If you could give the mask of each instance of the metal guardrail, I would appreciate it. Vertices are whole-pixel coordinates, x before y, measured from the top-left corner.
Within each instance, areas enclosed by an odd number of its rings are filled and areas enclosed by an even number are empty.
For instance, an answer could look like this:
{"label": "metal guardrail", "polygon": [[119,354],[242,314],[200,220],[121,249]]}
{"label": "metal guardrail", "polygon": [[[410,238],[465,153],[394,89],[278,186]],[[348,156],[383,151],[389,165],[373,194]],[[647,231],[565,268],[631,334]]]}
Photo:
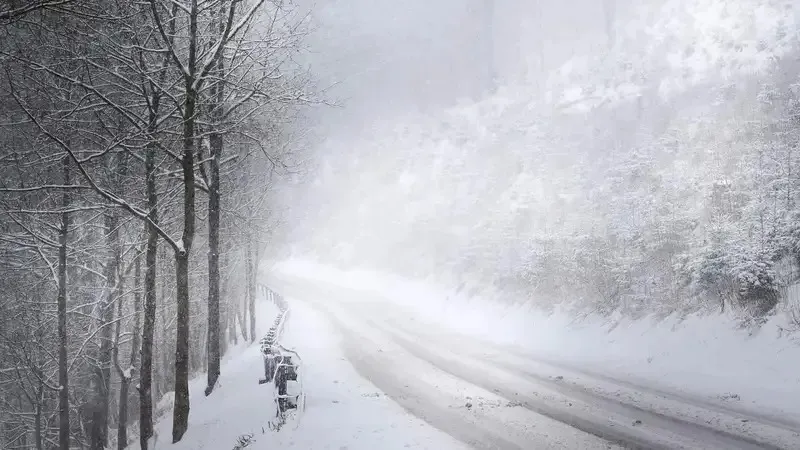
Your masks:
{"label": "metal guardrail", "polygon": [[[302,360],[296,351],[283,347],[280,342],[289,313],[288,303],[281,296],[264,285],[259,285],[266,296],[275,303],[280,312],[269,331],[259,342],[261,351],[264,361],[264,378],[259,380],[259,384],[273,383],[275,391],[274,397],[276,405],[276,421],[270,421],[270,429],[279,430],[286,422],[286,414],[288,410],[295,410],[301,415],[305,408],[305,399],[301,374]],[[290,381],[296,384],[297,391],[292,393],[287,390]]]}
{"label": "metal guardrail", "polygon": [[275,320],[272,326],[267,334],[259,340],[262,353],[266,351],[271,347],[278,345],[284,329],[285,322],[288,316],[288,310],[281,312]]}
{"label": "metal guardrail", "polygon": [[260,341],[262,353],[270,347],[278,343],[282,334],[285,322],[288,315],[288,305],[285,300],[281,296],[264,285],[259,285],[259,289],[263,292],[267,299],[273,301],[280,311],[268,333]]}

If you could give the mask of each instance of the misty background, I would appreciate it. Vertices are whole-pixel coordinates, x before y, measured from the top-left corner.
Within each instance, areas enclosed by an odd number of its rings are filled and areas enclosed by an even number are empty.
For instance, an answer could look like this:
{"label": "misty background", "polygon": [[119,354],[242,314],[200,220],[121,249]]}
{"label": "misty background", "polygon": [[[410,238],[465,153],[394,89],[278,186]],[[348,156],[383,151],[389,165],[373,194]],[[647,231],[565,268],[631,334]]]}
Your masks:
{"label": "misty background", "polygon": [[790,311],[795,307],[788,293],[797,276],[797,168],[798,11],[791,1],[582,1],[483,1],[401,2],[365,1],[316,3],[308,18],[312,25],[305,57],[336,107],[313,110],[314,129],[303,149],[308,166],[281,187],[282,226],[275,232],[273,258],[308,257],[345,268],[372,268],[483,293],[506,302],[533,302],[547,310],[558,304],[585,311],[639,315],[705,309],[725,311],[728,304],[750,319],[772,312],[779,303]]}

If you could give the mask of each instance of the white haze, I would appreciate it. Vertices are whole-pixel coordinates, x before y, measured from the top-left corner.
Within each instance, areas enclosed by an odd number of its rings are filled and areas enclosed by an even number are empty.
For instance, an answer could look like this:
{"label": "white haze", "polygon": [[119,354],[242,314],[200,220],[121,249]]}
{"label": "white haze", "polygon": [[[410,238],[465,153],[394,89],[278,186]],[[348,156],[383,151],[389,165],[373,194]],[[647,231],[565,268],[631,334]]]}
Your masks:
{"label": "white haze", "polygon": [[[791,0],[616,0],[610,41],[603,2],[594,0],[496,0],[490,36],[485,30],[486,0],[451,1],[340,0],[302,5],[311,9],[307,61],[338,106],[314,108],[315,137],[304,151],[309,160],[308,171],[287,181],[281,192],[286,212],[276,240],[284,245],[275,251],[282,257],[310,258],[341,267],[366,267],[409,276],[495,288],[510,298],[534,299],[544,307],[564,301],[594,310],[663,311],[713,305],[767,279],[779,289],[791,284],[794,262],[783,257],[794,236],[790,218],[797,212],[793,198],[797,183],[795,137],[773,131],[792,114],[798,80],[798,9]],[[487,93],[487,69],[495,68],[497,90]],[[721,287],[731,280],[734,286],[728,294]]]}

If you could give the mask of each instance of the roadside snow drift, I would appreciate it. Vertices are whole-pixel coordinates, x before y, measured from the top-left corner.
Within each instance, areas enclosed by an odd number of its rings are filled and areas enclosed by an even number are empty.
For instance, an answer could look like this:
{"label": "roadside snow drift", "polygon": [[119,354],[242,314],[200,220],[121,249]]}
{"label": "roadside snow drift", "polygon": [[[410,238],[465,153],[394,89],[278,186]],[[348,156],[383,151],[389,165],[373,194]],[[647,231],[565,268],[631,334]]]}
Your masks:
{"label": "roadside snow drift", "polygon": [[[282,345],[297,350],[303,360],[304,384],[307,398],[305,411],[296,428],[290,423],[278,432],[269,431],[267,422],[275,413],[271,389],[267,386],[258,386],[258,379],[264,375],[262,358],[258,344],[236,349],[223,365],[220,385],[209,398],[203,395],[205,375],[196,377],[190,385],[191,403],[189,430],[181,442],[174,445],[170,444],[171,414],[166,414],[156,427],[158,438],[155,449],[196,450],[204,449],[213,450],[233,449],[240,437],[248,437],[248,449],[278,449],[291,448],[307,450],[326,449],[372,450],[377,449],[463,449],[463,445],[407,413],[357,374],[344,357],[338,345],[338,338],[330,326],[313,311],[292,302],[291,313],[282,338]],[[263,301],[258,307],[260,336],[266,332],[277,312],[275,306]]]}

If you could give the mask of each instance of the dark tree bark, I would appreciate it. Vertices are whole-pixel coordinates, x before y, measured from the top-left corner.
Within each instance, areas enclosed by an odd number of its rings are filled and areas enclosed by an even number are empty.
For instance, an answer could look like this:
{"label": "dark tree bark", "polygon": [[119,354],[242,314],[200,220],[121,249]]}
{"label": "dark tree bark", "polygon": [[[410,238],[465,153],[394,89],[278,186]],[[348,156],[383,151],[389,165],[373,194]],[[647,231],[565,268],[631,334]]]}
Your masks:
{"label": "dark tree bark", "polygon": [[44,384],[40,381],[37,394],[37,403],[35,407],[34,428],[35,437],[34,435],[36,450],[43,450],[42,425],[42,412]]}
{"label": "dark tree bark", "polygon": [[[221,277],[220,300],[220,334],[219,338],[220,344],[220,354],[224,355],[228,348],[230,331],[230,305],[227,284],[227,277]],[[227,266],[227,258],[222,256],[223,260],[220,269],[221,273]]]}
{"label": "dark tree bark", "polygon": [[174,33],[168,33],[164,30],[156,0],[150,0],[151,11],[162,38],[168,46],[166,52],[182,74],[184,90],[181,110],[183,123],[183,148],[180,158],[183,186],[183,233],[180,241],[173,243],[176,263],[176,332],[174,401],[173,416],[173,443],[179,442],[187,430],[190,405],[188,385],[189,355],[189,319],[190,315],[189,262],[195,231],[195,130],[198,96],[210,75],[218,66],[228,42],[241,30],[243,24],[249,22],[256,10],[265,0],[258,0],[239,21],[235,23],[237,1],[227,2],[225,23],[219,36],[214,36],[213,52],[202,56],[202,62],[198,60],[198,47],[203,36],[198,29],[200,11],[197,0],[190,0],[187,5],[172,9],[185,11],[185,51],[176,52],[176,47],[172,45]]}
{"label": "dark tree bark", "polygon": [[[68,236],[70,221],[68,210],[70,203],[69,190],[64,190],[62,196],[61,226],[59,236],[58,277],[57,313],[59,346],[58,351],[59,397],[59,450],[69,450],[70,442],[69,395],[68,386],[67,335],[67,256]],[[63,178],[65,186],[70,184],[70,157],[66,155],[63,159]]]}
{"label": "dark tree bark", "polygon": [[[142,325],[140,383],[139,391],[140,429],[140,446],[142,450],[148,450],[148,441],[153,435],[153,396],[152,392],[153,370],[153,348],[156,318],[157,292],[157,282],[156,278],[159,234],[157,228],[159,224],[156,159],[158,151],[156,140],[161,99],[163,94],[161,90],[166,78],[170,55],[165,53],[163,63],[159,70],[159,83],[149,83],[150,91],[144,90],[144,95],[150,97],[147,129],[149,141],[146,148],[145,163],[147,207],[147,219],[145,226],[147,241],[145,256],[144,301]],[[170,42],[171,36],[175,36],[176,22],[174,18],[168,21],[168,36],[164,36]],[[173,18],[177,7],[177,3],[173,8]],[[151,8],[155,8],[155,4],[151,2]]]}
{"label": "dark tree bark", "polygon": [[[145,156],[146,188],[149,221],[145,223],[147,234],[147,242],[145,258],[144,297],[139,398],[140,408],[140,445],[143,450],[148,450],[148,439],[153,436],[152,372],[153,362],[153,348],[156,314],[156,298],[157,294],[156,279],[158,240],[158,234],[156,227],[158,220],[156,174],[156,143],[150,143],[147,147]],[[151,112],[150,118],[150,132],[154,131],[157,118],[155,112]],[[159,97],[155,96],[153,103],[154,111],[158,110]]]}
{"label": "dark tree bark", "polygon": [[[95,386],[96,392],[92,407],[94,414],[90,431],[90,449],[95,450],[103,450],[107,444],[110,395],[111,370],[113,349],[112,340],[114,313],[114,304],[119,293],[117,276],[121,253],[118,215],[116,209],[110,209],[105,215],[106,238],[109,255],[105,270],[106,284],[106,297],[101,306],[100,321],[100,353],[98,359],[98,366],[95,373]],[[125,173],[125,162],[123,161],[119,169],[120,173]]]}
{"label": "dark tree bark", "polygon": [[[128,440],[128,435],[127,431],[130,387],[133,377],[133,369],[136,364],[137,355],[139,351],[139,335],[141,307],[141,295],[139,289],[141,285],[141,255],[137,255],[134,262],[134,296],[133,300],[134,312],[134,323],[131,331],[132,335],[131,352],[129,358],[129,362],[127,369],[123,369],[119,361],[119,342],[121,326],[121,322],[117,321],[114,357],[115,365],[120,381],[119,399],[118,403],[117,446],[118,450],[122,450],[127,446]],[[118,304],[118,312],[117,316],[121,318],[123,311],[121,298]]]}
{"label": "dark tree bark", "polygon": [[[118,406],[117,443],[118,450],[123,450],[127,445],[128,439],[127,430],[130,386],[133,376],[132,370],[136,363],[137,356],[139,349],[139,335],[141,304],[141,297],[139,290],[141,279],[141,260],[139,255],[137,255],[134,264],[134,322],[132,330],[132,334],[131,353],[127,370],[123,370],[116,357],[117,362],[116,366],[120,380],[120,386]],[[119,333],[120,325],[118,322],[117,327],[117,343],[115,347],[115,355],[118,355],[119,343]],[[121,317],[122,307],[122,302],[119,302],[119,315],[117,316]]]}
{"label": "dark tree bark", "polygon": [[[223,137],[219,130],[214,130],[209,135],[210,151],[208,222],[208,263],[209,285],[208,295],[207,372],[207,387],[205,391],[206,397],[212,393],[220,374],[220,270],[219,266],[220,258],[220,213],[221,203],[220,180],[220,164],[223,152]],[[214,107],[210,114],[215,125],[220,126],[224,96],[224,84],[218,80],[211,89]],[[220,58],[216,71],[221,80],[224,76],[224,58]],[[220,34],[223,33],[224,23],[220,17]]]}
{"label": "dark tree bark", "polygon": [[190,406],[188,383],[189,379],[189,294],[189,259],[195,232],[195,173],[194,162],[195,140],[195,120],[197,95],[195,81],[197,34],[197,0],[192,0],[189,24],[189,66],[190,73],[185,80],[185,98],[183,124],[183,149],[181,161],[184,188],[183,205],[183,233],[179,248],[175,255],[176,263],[176,306],[177,310],[175,368],[175,401],[173,413],[173,443],[179,442],[188,428],[188,421]]}
{"label": "dark tree bark", "polygon": [[188,386],[189,332],[189,306],[188,302],[189,288],[189,262],[188,251],[176,253],[175,258],[176,262],[177,304],[175,368],[175,381],[174,385],[175,401],[173,415],[173,443],[179,442],[188,428],[188,419],[190,407]]}
{"label": "dark tree bark", "polygon": [[219,162],[222,152],[222,136],[212,132],[211,139],[211,151],[209,197],[209,244],[208,263],[209,281],[208,304],[208,332],[207,336],[208,364],[207,370],[208,378],[205,394],[209,395],[214,389],[220,374],[220,286],[219,247],[220,243],[219,222],[220,217]]}

